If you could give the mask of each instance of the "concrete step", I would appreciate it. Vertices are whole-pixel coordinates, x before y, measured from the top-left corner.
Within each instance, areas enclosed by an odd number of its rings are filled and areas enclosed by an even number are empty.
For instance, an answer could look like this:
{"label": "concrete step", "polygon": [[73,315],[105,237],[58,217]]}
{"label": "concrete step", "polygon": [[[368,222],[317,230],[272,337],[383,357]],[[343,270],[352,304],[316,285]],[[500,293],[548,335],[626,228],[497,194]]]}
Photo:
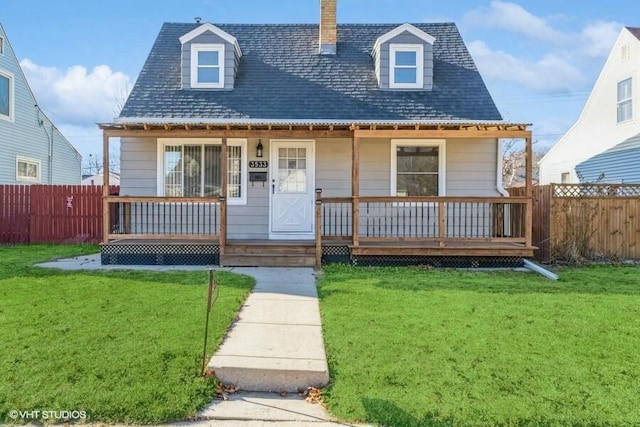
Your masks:
{"label": "concrete step", "polygon": [[226,253],[220,256],[220,265],[227,267],[314,267],[316,262],[315,255],[295,254],[276,254],[272,253],[256,254],[230,254]]}
{"label": "concrete step", "polygon": [[323,348],[315,348],[305,343],[312,342],[322,343],[321,329],[314,325],[259,324],[238,322],[233,328],[228,337],[228,343],[240,343],[235,337],[242,337],[241,345],[223,345],[212,358],[208,366],[222,383],[234,385],[245,391],[281,392],[285,391],[294,393],[312,387],[325,387],[329,380],[328,369]]}
{"label": "concrete step", "polygon": [[235,272],[253,275],[257,280],[256,286],[243,305],[236,321],[230,329],[222,344],[210,361],[208,367],[222,383],[235,385],[244,391],[285,392],[293,393],[312,387],[322,388],[328,384],[329,376],[322,335],[322,329],[313,269],[256,268],[252,269],[238,268]]}

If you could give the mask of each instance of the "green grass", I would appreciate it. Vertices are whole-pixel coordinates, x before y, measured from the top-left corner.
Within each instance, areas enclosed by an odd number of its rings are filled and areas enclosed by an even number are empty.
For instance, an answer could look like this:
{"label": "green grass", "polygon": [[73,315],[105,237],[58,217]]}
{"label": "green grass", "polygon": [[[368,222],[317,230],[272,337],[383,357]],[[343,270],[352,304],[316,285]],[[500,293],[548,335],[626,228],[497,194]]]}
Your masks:
{"label": "green grass", "polygon": [[339,418],[395,426],[581,425],[640,425],[640,269],[629,267],[597,267],[560,271],[561,281],[552,282],[533,274],[510,272],[487,273],[384,268],[375,269],[333,266],[325,269],[319,287],[326,345],[332,382],[323,395],[330,411]]}
{"label": "green grass", "polygon": [[[134,271],[68,272],[30,267],[34,262],[57,258],[97,252],[96,246],[35,246],[0,247],[0,423],[16,421],[10,417],[10,411],[86,411],[88,421],[132,423],[156,423],[188,418],[213,399],[216,381],[200,376],[207,294],[207,272],[150,272]],[[214,306],[210,322],[208,352],[212,353],[219,343],[240,305],[253,285],[253,278],[217,271],[216,278],[220,286],[219,298]]]}

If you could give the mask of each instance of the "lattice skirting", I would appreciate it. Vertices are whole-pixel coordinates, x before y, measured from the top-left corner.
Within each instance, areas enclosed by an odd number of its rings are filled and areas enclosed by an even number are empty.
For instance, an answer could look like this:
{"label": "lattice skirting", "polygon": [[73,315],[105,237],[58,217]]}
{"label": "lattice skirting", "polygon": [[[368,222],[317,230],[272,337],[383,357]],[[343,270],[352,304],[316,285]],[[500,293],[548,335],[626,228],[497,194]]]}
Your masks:
{"label": "lattice skirting", "polygon": [[322,246],[322,263],[325,264],[351,264],[350,250],[348,246]]}
{"label": "lattice skirting", "polygon": [[166,244],[110,244],[101,247],[101,261],[102,265],[219,265],[219,245],[188,244],[184,245]]}
{"label": "lattice skirting", "polygon": [[351,264],[357,266],[428,266],[436,268],[518,268],[524,265],[522,257],[497,257],[451,256],[408,256],[402,255],[398,256],[382,255],[351,255],[350,250],[348,246],[323,246],[322,260],[323,264],[332,264],[336,263]]}
{"label": "lattice skirting", "polygon": [[524,267],[523,258],[519,257],[499,257],[447,256],[387,256],[365,255],[353,256],[351,260],[353,265],[362,266],[427,266],[437,268],[515,268]]}

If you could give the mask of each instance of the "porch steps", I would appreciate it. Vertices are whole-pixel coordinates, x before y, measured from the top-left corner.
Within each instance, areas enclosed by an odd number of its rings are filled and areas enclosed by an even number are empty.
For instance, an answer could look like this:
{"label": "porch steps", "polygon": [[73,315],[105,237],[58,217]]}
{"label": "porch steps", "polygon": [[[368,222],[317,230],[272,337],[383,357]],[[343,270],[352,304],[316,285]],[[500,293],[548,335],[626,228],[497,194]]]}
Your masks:
{"label": "porch steps", "polygon": [[291,242],[293,243],[281,244],[245,243],[230,243],[226,246],[224,255],[220,255],[220,265],[230,267],[314,267],[316,262],[315,255],[315,246],[307,242],[301,243]]}

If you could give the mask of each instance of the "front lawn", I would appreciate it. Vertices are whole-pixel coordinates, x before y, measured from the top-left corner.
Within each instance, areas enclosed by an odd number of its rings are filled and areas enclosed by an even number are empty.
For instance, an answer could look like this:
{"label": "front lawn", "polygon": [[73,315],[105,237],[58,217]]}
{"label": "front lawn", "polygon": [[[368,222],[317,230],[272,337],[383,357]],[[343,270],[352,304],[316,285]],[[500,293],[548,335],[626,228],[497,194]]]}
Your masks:
{"label": "front lawn", "polygon": [[325,339],[332,383],[323,395],[330,411],[339,418],[394,426],[561,425],[640,425],[640,267],[595,267],[562,271],[560,282],[552,282],[534,274],[510,272],[463,272],[400,268],[358,268],[331,266],[325,269],[319,284]]}
{"label": "front lawn", "polygon": [[[85,411],[88,421],[131,423],[157,423],[191,417],[214,397],[216,381],[200,376],[207,292],[207,272],[148,272],[136,271],[68,272],[30,267],[37,261],[97,252],[97,246],[25,246],[0,247],[0,422],[43,422],[42,415],[33,419],[33,411]],[[216,272],[221,291],[210,320],[208,352],[212,353],[219,343],[243,300],[253,285],[253,279],[224,272]],[[31,412],[32,419],[17,418],[11,411]]]}

